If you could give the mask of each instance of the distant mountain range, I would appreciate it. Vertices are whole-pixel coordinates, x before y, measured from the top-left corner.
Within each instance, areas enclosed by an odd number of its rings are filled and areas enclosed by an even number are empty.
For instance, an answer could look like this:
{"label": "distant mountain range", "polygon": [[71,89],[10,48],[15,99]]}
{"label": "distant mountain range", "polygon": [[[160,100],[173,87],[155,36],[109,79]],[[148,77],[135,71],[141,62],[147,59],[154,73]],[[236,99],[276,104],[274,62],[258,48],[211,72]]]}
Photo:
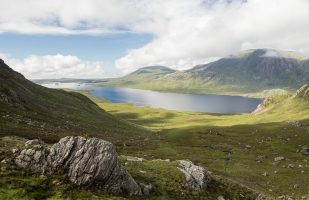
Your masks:
{"label": "distant mountain range", "polygon": [[109,80],[103,83],[99,83],[99,85],[109,85],[130,87],[147,89],[195,93],[215,93],[240,94],[260,92],[266,90],[280,88],[293,91],[305,84],[309,82],[309,57],[294,52],[273,50],[269,49],[256,49],[242,52],[236,56],[229,56],[207,64],[198,65],[189,70],[183,71],[176,71],[163,66],[153,66],[142,68],[130,74],[123,77]]}

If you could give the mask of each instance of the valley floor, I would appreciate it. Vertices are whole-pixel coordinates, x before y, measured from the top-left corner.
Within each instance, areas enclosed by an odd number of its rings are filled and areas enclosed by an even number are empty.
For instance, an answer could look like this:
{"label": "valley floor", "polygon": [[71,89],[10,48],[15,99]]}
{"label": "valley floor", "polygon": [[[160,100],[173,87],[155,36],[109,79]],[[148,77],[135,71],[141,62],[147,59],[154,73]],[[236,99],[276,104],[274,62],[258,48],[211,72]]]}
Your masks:
{"label": "valley floor", "polygon": [[[83,92],[101,107],[110,113],[122,119],[154,131],[155,137],[148,141],[142,148],[135,149],[140,144],[134,144],[134,141],[123,141],[123,145],[118,145],[120,154],[137,156],[149,159],[157,158],[174,160],[183,159],[188,159],[207,168],[214,173],[234,180],[251,188],[275,198],[282,195],[288,195],[299,200],[304,195],[308,195],[309,187],[309,168],[308,157],[300,153],[302,147],[308,146],[309,138],[309,105],[307,100],[284,96],[274,97],[272,104],[267,106],[264,112],[257,114],[223,115],[188,112],[171,111],[146,107],[138,107],[128,104],[116,104],[101,100],[91,96],[87,92]],[[285,157],[281,162],[274,162],[275,157]]]}

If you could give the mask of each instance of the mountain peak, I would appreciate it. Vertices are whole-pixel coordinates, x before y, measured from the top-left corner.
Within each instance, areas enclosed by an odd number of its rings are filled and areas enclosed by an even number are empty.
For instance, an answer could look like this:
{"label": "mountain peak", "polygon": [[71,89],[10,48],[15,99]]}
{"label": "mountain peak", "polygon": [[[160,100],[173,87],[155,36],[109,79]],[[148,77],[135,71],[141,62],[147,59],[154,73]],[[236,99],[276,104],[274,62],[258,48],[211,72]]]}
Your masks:
{"label": "mountain peak", "polygon": [[164,75],[172,73],[173,73],[177,70],[174,70],[164,66],[146,66],[148,67],[144,67],[137,70],[128,75],[128,76],[135,75],[143,75],[141,76],[146,75]]}
{"label": "mountain peak", "polygon": [[248,57],[256,56],[260,57],[279,58],[283,58],[301,60],[305,60],[309,59],[309,55],[307,55],[294,51],[288,51],[272,49],[265,48],[263,49],[250,49],[243,51],[241,51],[237,57],[243,57],[241,58]]}

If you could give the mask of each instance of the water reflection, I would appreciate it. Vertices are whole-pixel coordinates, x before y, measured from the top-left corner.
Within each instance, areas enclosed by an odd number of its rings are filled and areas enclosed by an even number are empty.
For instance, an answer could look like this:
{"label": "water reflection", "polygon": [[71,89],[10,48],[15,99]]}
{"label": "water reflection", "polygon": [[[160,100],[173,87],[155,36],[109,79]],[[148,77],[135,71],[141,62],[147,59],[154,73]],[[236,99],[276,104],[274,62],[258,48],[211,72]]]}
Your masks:
{"label": "water reflection", "polygon": [[169,93],[144,90],[123,88],[105,87],[101,87],[99,88],[94,88],[93,94],[98,97],[103,98],[115,103],[131,103],[135,105],[142,106],[148,106],[156,108],[162,108],[174,110],[183,110],[199,112],[224,113],[249,113],[253,111],[262,100],[260,99],[235,96],[214,95],[194,94]]}
{"label": "water reflection", "polygon": [[83,90],[87,89],[91,90],[94,96],[108,100],[114,103],[130,103],[139,106],[149,106],[155,108],[161,108],[173,110],[180,110],[200,112],[219,113],[224,114],[247,113],[252,112],[263,99],[242,97],[238,96],[213,95],[195,94],[169,93],[146,90],[111,87],[93,87],[83,83],[62,83],[52,82],[42,84],[43,86],[51,88],[65,88]]}

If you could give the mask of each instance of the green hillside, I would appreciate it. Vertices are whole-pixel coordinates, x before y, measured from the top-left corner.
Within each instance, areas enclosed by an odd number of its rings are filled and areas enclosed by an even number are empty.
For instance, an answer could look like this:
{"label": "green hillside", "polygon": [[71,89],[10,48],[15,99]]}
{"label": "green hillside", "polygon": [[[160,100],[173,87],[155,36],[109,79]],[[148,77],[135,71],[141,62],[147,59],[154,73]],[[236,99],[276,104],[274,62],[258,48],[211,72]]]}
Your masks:
{"label": "green hillside", "polygon": [[17,135],[29,138],[41,138],[48,141],[57,141],[62,137],[66,135],[84,135],[102,137],[115,142],[124,138],[126,139],[147,133],[147,131],[137,128],[132,125],[117,119],[113,116],[109,114],[86,97],[76,92],[69,92],[61,90],[50,89],[37,85],[26,79],[20,74],[11,69],[0,59],[0,135]]}
{"label": "green hillside", "polygon": [[98,85],[109,85],[138,88],[147,89],[167,91],[195,93],[239,94],[243,95],[260,93],[266,90],[270,90],[280,88],[289,91],[294,91],[309,81],[309,59],[294,52],[288,52],[265,49],[259,49],[242,52],[240,55],[223,58],[211,63],[203,65],[199,65],[187,71],[178,71],[159,74],[156,73],[155,67],[151,67],[152,71],[148,71],[147,76],[139,72],[147,71],[146,67],[121,78],[111,79],[108,82],[96,83]]}
{"label": "green hillside", "polygon": [[[276,199],[280,196],[287,195],[299,200],[303,196],[308,194],[309,189],[307,157],[299,151],[308,144],[309,113],[308,86],[304,86],[293,95],[275,95],[270,98],[271,100],[264,104],[264,110],[255,114],[247,114],[227,115],[165,110],[146,107],[137,107],[131,104],[115,104],[89,96],[92,100],[115,116],[139,125],[145,128],[155,131],[157,135],[143,147],[141,152],[132,151],[127,147],[118,149],[121,154],[143,157],[147,159],[161,158],[174,160],[181,159],[189,159],[206,167],[217,175],[233,181],[235,183],[244,185],[256,191],[269,195],[272,199]],[[131,173],[135,174],[143,179],[150,180],[149,173],[162,173],[155,169],[144,168],[146,163],[129,168]],[[277,164],[273,160],[279,156],[284,156],[285,160]],[[134,167],[147,171],[148,174],[141,174]],[[255,199],[248,197],[232,197],[236,199]],[[227,152],[231,152],[231,157],[228,161]],[[199,195],[196,199],[203,199]],[[158,179],[163,178],[157,175]],[[156,165],[152,161],[151,165]]]}

